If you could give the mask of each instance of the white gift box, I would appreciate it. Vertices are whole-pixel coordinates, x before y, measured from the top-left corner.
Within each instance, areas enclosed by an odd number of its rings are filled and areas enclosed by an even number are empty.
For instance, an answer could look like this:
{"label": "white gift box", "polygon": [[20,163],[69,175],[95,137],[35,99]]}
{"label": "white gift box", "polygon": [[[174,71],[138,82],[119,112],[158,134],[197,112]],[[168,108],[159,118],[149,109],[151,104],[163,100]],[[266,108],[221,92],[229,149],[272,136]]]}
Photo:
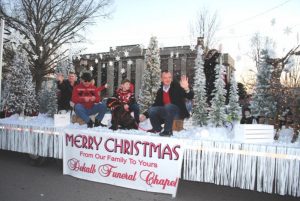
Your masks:
{"label": "white gift box", "polygon": [[243,135],[240,137],[245,141],[243,142],[252,143],[269,143],[274,141],[274,127],[273,125],[257,124],[243,124],[239,126],[244,129],[242,130],[244,131],[239,134]]}
{"label": "white gift box", "polygon": [[64,127],[69,125],[71,120],[70,119],[70,113],[66,113],[64,114],[54,114],[54,126],[57,127]]}

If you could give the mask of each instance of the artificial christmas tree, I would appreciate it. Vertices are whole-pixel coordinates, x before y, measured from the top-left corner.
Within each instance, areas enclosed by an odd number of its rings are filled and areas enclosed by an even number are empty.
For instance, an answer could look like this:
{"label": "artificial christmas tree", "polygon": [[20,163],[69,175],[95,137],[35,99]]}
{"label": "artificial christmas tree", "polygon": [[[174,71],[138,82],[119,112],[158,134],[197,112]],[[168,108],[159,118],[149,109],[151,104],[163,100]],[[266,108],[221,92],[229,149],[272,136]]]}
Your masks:
{"label": "artificial christmas tree", "polygon": [[214,83],[215,84],[215,88],[213,92],[213,97],[211,103],[211,112],[210,110],[209,115],[210,123],[214,126],[219,127],[223,126],[223,125],[226,120],[225,108],[226,94],[225,83],[224,79],[225,69],[222,63],[222,55],[220,55],[220,60],[219,64],[217,64],[215,69],[216,75],[216,79]]}
{"label": "artificial christmas tree", "polygon": [[39,109],[40,113],[44,113],[44,114],[48,112],[48,107],[49,93],[47,89],[47,86],[45,80],[42,84],[42,88],[41,89],[38,93],[38,97]]}
{"label": "artificial christmas tree", "polygon": [[48,105],[47,103],[47,113],[49,116],[54,117],[54,114],[56,114],[58,109],[57,98],[57,85],[55,81],[53,81],[52,85],[48,92],[49,95],[47,96],[49,97],[47,101]]}
{"label": "artificial christmas tree", "polygon": [[256,87],[255,92],[251,106],[252,114],[255,116],[259,116],[268,117],[266,118],[274,117],[276,110],[276,103],[272,94],[271,83],[271,77],[273,69],[273,66],[266,61],[269,59],[269,51],[271,50],[265,49],[261,51],[261,58],[259,58],[259,63],[257,77]]}
{"label": "artificial christmas tree", "polygon": [[5,87],[8,87],[4,90],[8,91],[4,107],[8,113],[20,113],[24,112],[26,115],[30,115],[34,114],[38,112],[38,104],[36,98],[35,92],[35,88],[32,82],[32,76],[29,67],[29,63],[27,57],[28,57],[22,48],[19,46],[15,52],[14,58],[13,62],[8,74]]}
{"label": "artificial christmas tree", "polygon": [[[48,116],[53,117],[54,117],[54,114],[56,114],[58,110],[57,95],[57,83],[53,80],[54,81],[44,82],[42,84],[42,88],[39,93],[38,96],[39,104],[40,108],[40,112],[43,113],[48,114]],[[51,86],[48,85],[52,84],[51,85]]]}
{"label": "artificial christmas tree", "polygon": [[238,121],[240,118],[240,112],[239,99],[237,83],[235,78],[235,74],[233,72],[231,77],[230,84],[229,101],[228,113],[230,122],[231,121]]}
{"label": "artificial christmas tree", "polygon": [[195,71],[194,86],[193,86],[195,97],[194,101],[195,103],[193,107],[193,124],[203,126],[207,125],[208,116],[207,111],[208,106],[207,102],[207,98],[205,86],[206,86],[206,81],[204,71],[204,62],[202,58],[203,56],[203,50],[199,45],[197,52],[197,56],[195,60]]}
{"label": "artificial christmas tree", "polygon": [[160,66],[160,57],[159,53],[158,42],[156,37],[151,37],[149,46],[146,52],[145,57],[145,67],[142,80],[142,84],[141,91],[140,91],[138,103],[139,103],[141,112],[145,112],[154,102],[156,95],[157,92],[160,86],[161,81],[160,78],[161,71]]}

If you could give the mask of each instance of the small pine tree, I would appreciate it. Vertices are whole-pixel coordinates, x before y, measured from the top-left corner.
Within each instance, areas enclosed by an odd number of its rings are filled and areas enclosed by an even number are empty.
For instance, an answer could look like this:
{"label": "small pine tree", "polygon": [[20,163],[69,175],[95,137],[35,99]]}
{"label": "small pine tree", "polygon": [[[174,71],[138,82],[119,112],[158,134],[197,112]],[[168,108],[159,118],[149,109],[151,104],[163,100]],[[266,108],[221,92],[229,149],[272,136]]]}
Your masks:
{"label": "small pine tree", "polygon": [[48,101],[50,97],[49,98],[49,93],[47,89],[46,82],[44,82],[43,81],[42,86],[41,90],[38,93],[38,100],[40,113],[44,113],[44,114],[48,112],[48,107],[47,109],[48,103]]}
{"label": "small pine tree", "polygon": [[276,110],[276,103],[273,96],[271,92],[271,75],[273,70],[273,66],[267,63],[267,59],[269,58],[269,51],[270,50],[266,49],[261,51],[261,58],[259,58],[259,60],[257,78],[255,93],[251,105],[252,115],[257,116],[274,117]]}
{"label": "small pine tree", "polygon": [[53,81],[51,88],[49,90],[49,97],[47,107],[47,114],[52,117],[54,117],[54,114],[56,114],[58,109],[57,98],[57,85],[55,81]]}
{"label": "small pine tree", "polygon": [[48,87],[46,82],[43,82],[42,87],[38,95],[38,97],[40,108],[40,112],[43,113],[47,113],[49,117],[54,117],[54,114],[56,114],[58,109],[57,98],[57,85],[55,81],[54,80],[51,86],[52,87]]}
{"label": "small pine tree", "polygon": [[146,52],[145,57],[145,66],[144,73],[142,79],[142,85],[141,90],[139,96],[138,102],[140,106],[141,111],[144,112],[149,108],[154,101],[161,82],[160,79],[160,75],[161,71],[160,66],[160,57],[157,38],[155,37],[151,37],[149,46]]}
{"label": "small pine tree", "polygon": [[195,60],[195,68],[194,66],[195,72],[194,85],[193,87],[195,96],[195,103],[193,109],[193,120],[195,125],[205,126],[207,123],[208,118],[207,111],[208,105],[206,101],[207,101],[206,89],[205,88],[206,84],[206,80],[204,72],[204,62],[202,58],[203,54],[203,50],[199,45],[198,49],[197,56]]}
{"label": "small pine tree", "polygon": [[64,59],[66,60],[63,60],[59,62],[58,63],[55,70],[55,73],[60,73],[65,77],[67,77],[70,71],[71,72],[75,72],[74,65],[71,63],[70,63],[68,59]]}
{"label": "small pine tree", "polygon": [[38,104],[35,93],[35,88],[32,82],[32,76],[29,68],[29,64],[26,53],[19,47],[15,53],[15,54],[9,74],[7,76],[6,90],[9,91],[7,97],[5,104],[5,109],[10,113],[20,113],[24,112],[26,114],[32,114],[38,111]]}
{"label": "small pine tree", "polygon": [[209,113],[209,117],[210,121],[214,126],[218,127],[223,126],[223,124],[226,119],[225,109],[226,93],[224,77],[225,69],[222,63],[222,55],[220,55],[220,64],[217,64],[215,69],[216,75],[216,79],[214,83],[215,84],[215,88],[213,93],[213,97],[211,103],[211,110]]}
{"label": "small pine tree", "polygon": [[230,84],[229,101],[228,115],[229,115],[231,121],[236,121],[240,119],[240,113],[239,98],[237,84],[234,73],[232,73]]}

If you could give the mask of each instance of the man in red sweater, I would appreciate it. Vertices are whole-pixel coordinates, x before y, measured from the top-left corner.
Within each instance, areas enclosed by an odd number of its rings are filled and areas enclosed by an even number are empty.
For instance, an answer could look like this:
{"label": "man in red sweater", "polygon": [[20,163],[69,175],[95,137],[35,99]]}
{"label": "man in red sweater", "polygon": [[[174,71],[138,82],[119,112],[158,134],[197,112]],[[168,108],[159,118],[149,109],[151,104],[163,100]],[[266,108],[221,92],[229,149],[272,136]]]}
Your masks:
{"label": "man in red sweater", "polygon": [[[106,104],[100,103],[99,104],[100,100],[99,90],[92,83],[92,77],[90,73],[83,73],[81,77],[81,83],[78,85],[73,89],[72,98],[72,103],[73,101],[75,105],[74,107],[76,115],[77,115],[84,120],[89,128],[100,126],[106,126],[101,123],[101,122],[107,110]],[[99,114],[95,117],[95,122],[92,121],[89,116],[97,113]]]}

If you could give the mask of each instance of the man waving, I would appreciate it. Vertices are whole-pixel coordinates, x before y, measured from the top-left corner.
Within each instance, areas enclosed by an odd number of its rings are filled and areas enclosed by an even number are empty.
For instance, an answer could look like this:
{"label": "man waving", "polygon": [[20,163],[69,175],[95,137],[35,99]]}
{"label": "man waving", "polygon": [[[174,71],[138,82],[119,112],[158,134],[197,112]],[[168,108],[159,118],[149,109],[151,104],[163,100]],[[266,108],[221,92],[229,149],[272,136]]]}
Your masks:
{"label": "man waving", "polygon": [[[185,103],[185,99],[193,99],[194,94],[192,90],[190,90],[188,80],[186,76],[181,77],[180,83],[173,81],[172,74],[168,71],[163,71],[161,74],[161,78],[162,84],[157,93],[155,101],[153,105],[149,109],[149,110],[140,116],[140,121],[144,121],[148,116],[152,125],[152,129],[148,132],[158,133],[160,132],[159,136],[170,136],[173,134],[172,131],[173,119],[183,119],[189,117],[189,114],[186,108]],[[162,132],[162,124],[164,124],[164,128]]]}

